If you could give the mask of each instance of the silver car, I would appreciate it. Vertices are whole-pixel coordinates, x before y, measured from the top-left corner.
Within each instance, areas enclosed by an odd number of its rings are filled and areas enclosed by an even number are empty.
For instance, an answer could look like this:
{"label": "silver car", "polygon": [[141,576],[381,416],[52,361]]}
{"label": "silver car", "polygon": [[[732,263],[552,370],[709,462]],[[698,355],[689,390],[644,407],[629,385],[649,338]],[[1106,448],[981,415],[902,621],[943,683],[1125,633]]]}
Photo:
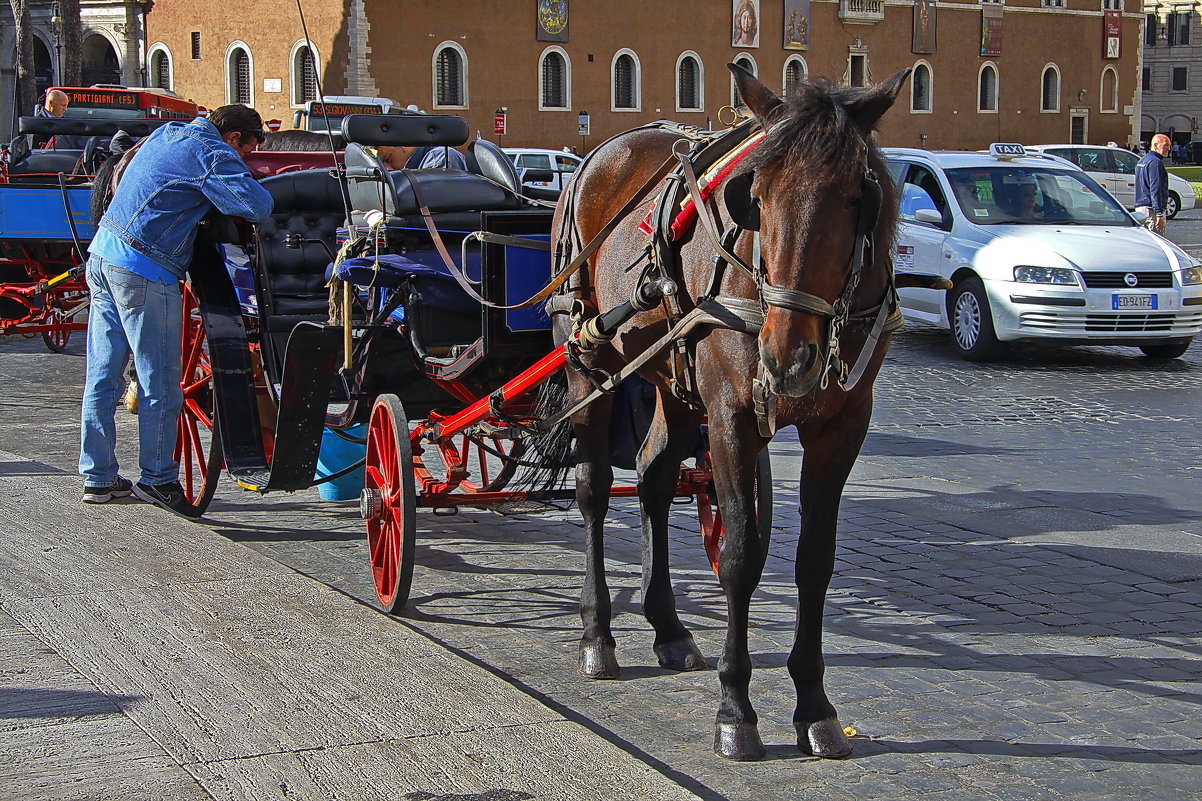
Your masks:
{"label": "silver car", "polygon": [[956,350],[968,361],[990,361],[1001,357],[1012,340],[1049,340],[1069,344],[1112,344],[1138,346],[1150,357],[1175,358],[1183,354],[1202,327],[1202,269],[1198,261],[1164,238],[1143,228],[1116,200],[1082,170],[1060,158],[1027,154],[1020,145],[995,145],[987,152],[941,152],[896,148],[883,149],[890,173],[899,189],[900,211],[895,257],[895,271],[950,280],[952,289],[903,288],[899,291],[905,316],[951,329]]}
{"label": "silver car", "polygon": [[[1087,172],[1128,209],[1135,209],[1135,173],[1139,156],[1121,147],[1080,145],[1041,145],[1027,148],[1027,150],[1052,154],[1073,162]],[[1191,184],[1183,178],[1170,173],[1168,177],[1167,205],[1166,210],[1168,218],[1172,219],[1182,210],[1189,210],[1196,207],[1197,199]]]}

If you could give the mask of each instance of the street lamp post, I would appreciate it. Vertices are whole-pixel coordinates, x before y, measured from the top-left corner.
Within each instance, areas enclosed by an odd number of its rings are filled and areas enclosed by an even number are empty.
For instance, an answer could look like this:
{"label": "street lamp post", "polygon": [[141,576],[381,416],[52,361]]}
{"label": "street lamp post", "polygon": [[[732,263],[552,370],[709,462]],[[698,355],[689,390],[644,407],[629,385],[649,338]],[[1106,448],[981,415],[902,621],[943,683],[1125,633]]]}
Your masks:
{"label": "street lamp post", "polygon": [[50,20],[50,24],[55,38],[56,58],[55,67],[55,83],[59,85],[63,84],[62,73],[62,61],[61,57],[62,43],[63,21],[60,14],[59,5],[57,1],[52,4],[52,15]]}

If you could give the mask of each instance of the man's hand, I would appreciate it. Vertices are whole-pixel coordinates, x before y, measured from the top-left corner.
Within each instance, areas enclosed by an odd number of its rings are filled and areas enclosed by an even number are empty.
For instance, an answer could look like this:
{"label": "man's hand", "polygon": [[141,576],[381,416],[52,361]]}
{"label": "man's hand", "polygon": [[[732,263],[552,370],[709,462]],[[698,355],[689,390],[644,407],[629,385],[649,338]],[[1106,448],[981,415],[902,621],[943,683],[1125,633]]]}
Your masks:
{"label": "man's hand", "polygon": [[1153,222],[1152,229],[1155,233],[1163,234],[1165,230],[1167,218],[1165,214],[1161,213],[1156,214]]}

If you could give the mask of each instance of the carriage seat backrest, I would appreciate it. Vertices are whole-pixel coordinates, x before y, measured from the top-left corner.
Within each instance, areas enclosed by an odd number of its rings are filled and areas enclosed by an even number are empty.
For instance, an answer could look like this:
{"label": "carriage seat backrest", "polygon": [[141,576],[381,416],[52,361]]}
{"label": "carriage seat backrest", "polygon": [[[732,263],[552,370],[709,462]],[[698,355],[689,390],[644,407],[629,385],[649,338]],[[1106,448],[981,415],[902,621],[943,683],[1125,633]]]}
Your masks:
{"label": "carriage seat backrest", "polygon": [[513,195],[494,183],[465,171],[450,169],[437,168],[419,170],[391,171],[390,178],[395,191],[396,203],[395,216],[404,216],[421,213],[411,182],[417,181],[423,198],[432,213],[515,209],[519,204]]}
{"label": "carriage seat backrest", "polygon": [[344,161],[348,174],[348,188],[352,211],[351,218],[355,225],[360,226],[365,225],[364,216],[372,211],[379,211],[390,217],[396,217],[397,202],[395,189],[388,179],[388,169],[373,152],[356,143],[349,143],[344,153]]}
{"label": "carriage seat backrest", "polygon": [[43,174],[72,173],[83,154],[83,150],[77,149],[65,149],[61,150],[31,150],[28,155],[10,164],[8,170],[10,175]]}
{"label": "carriage seat backrest", "polygon": [[338,180],[325,168],[290,172],[264,178],[260,183],[272,196],[274,204],[272,215],[259,226],[260,257],[264,275],[278,314],[318,314],[326,309],[325,273],[331,258],[323,247],[315,242],[302,242],[299,248],[287,248],[284,235],[295,233],[306,239],[323,240],[336,250],[337,229],[345,224],[346,213]]}
{"label": "carriage seat backrest", "polygon": [[498,146],[488,140],[478,139],[470,143],[466,158],[469,170],[498,183],[516,195],[521,192],[521,183],[514,164]]}

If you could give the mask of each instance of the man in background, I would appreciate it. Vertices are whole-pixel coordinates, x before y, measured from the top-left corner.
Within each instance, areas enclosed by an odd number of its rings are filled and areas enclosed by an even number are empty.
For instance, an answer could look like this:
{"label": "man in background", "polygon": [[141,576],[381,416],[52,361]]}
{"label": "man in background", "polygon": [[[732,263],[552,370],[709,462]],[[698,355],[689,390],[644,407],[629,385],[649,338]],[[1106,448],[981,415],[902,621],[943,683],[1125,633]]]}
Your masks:
{"label": "man in background", "polygon": [[1163,162],[1164,158],[1169,155],[1172,145],[1170,138],[1163,134],[1157,134],[1152,138],[1149,151],[1137,163],[1135,175],[1135,203],[1136,211],[1147,214],[1144,226],[1155,232],[1163,235],[1167,218],[1168,182],[1168,174]]}

